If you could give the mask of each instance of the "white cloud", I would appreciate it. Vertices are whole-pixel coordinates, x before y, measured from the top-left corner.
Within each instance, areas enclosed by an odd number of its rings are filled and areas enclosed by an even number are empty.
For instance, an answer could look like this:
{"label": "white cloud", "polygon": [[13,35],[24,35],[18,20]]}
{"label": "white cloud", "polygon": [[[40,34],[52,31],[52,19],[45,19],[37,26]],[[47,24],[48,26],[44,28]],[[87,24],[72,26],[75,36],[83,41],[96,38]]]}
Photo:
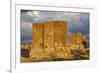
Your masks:
{"label": "white cloud", "polygon": [[40,16],[40,12],[38,11],[31,11],[26,13],[31,17],[39,18]]}

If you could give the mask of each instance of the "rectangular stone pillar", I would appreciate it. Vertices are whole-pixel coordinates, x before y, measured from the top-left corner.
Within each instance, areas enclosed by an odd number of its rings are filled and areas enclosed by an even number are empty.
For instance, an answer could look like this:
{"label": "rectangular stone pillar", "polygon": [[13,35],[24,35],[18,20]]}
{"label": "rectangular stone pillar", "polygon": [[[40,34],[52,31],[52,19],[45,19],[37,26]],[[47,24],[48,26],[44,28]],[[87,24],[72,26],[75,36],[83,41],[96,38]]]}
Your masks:
{"label": "rectangular stone pillar", "polygon": [[67,22],[65,21],[57,21],[53,22],[55,23],[55,47],[56,49],[62,47],[66,47],[66,42],[67,38],[66,40],[67,36]]}
{"label": "rectangular stone pillar", "polygon": [[44,52],[49,53],[47,54],[52,53],[54,52],[54,21],[45,21],[44,24]]}
{"label": "rectangular stone pillar", "polygon": [[37,56],[43,52],[43,23],[33,23],[32,26],[32,47],[30,52],[30,56],[33,57],[33,56]]}

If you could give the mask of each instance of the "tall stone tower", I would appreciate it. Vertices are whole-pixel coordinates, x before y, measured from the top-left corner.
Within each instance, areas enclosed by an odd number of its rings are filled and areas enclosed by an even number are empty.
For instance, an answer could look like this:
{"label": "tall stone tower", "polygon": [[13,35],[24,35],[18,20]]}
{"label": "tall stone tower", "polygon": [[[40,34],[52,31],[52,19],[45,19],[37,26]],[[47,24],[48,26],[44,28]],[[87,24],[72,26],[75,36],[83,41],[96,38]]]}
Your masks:
{"label": "tall stone tower", "polygon": [[66,47],[66,42],[67,38],[66,40],[67,36],[67,22],[65,21],[54,21],[55,25],[55,48],[58,49],[56,48]]}
{"label": "tall stone tower", "polygon": [[45,21],[42,23],[33,23],[32,26],[32,48],[30,52],[30,56],[33,57],[39,56],[41,57],[42,55],[42,58],[44,54],[45,56],[45,54],[53,57],[54,56],[56,56],[56,52],[57,50],[59,55],[59,53],[60,52],[60,56],[61,54],[62,56],[62,52],[61,52],[60,51],[62,51],[64,52],[65,47],[66,49],[66,45],[67,31],[67,25],[66,21],[58,20],[54,20],[56,21]]}
{"label": "tall stone tower", "polygon": [[32,26],[32,47],[30,53],[31,58],[32,57],[42,53],[43,51],[43,23],[33,23]]}
{"label": "tall stone tower", "polygon": [[45,21],[44,24],[44,52],[50,53],[54,51],[54,21]]}

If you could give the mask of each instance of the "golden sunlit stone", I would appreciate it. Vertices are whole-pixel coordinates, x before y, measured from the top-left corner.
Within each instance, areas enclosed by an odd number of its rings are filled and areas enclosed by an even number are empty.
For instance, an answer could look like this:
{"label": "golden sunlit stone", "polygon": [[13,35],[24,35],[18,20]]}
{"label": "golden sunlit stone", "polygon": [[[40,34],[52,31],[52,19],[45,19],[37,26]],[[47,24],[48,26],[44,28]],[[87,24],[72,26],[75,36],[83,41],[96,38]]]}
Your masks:
{"label": "golden sunlit stone", "polygon": [[[21,56],[21,63],[31,62],[44,61],[60,60],[69,60],[67,59],[71,60],[72,58],[72,60],[85,58],[88,59],[89,57],[89,47],[86,47],[85,49],[83,42],[87,43],[86,42],[86,36],[81,33],[71,33],[70,38],[71,39],[67,40],[68,33],[67,35],[68,27],[67,29],[68,25],[67,22],[63,20],[47,20],[49,21],[45,21],[41,23],[40,22],[38,23],[33,23],[32,26],[32,43],[31,45],[25,44],[27,45],[21,45],[21,49],[25,48],[27,51],[27,48],[30,53],[29,52],[29,57],[27,58]],[[23,53],[25,53],[24,51]]]}
{"label": "golden sunlit stone", "polygon": [[43,23],[33,23],[32,26],[32,47],[30,51],[30,57],[35,56],[36,56],[43,53]]}
{"label": "golden sunlit stone", "polygon": [[44,36],[43,41],[44,39],[43,43],[44,41],[44,52],[46,53],[50,53],[54,51],[54,21],[45,21],[44,24],[44,34],[43,34]]}

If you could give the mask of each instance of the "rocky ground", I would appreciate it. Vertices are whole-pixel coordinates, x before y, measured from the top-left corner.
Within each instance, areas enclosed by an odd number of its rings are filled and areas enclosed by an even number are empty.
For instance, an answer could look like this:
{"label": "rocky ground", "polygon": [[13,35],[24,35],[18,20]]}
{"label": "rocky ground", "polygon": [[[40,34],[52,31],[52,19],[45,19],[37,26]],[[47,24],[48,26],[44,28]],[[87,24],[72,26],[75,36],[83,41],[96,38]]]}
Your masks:
{"label": "rocky ground", "polygon": [[[40,62],[44,61],[42,62],[49,61],[67,61],[71,60],[69,61],[74,60],[88,60],[89,58],[89,48],[83,49],[69,49],[65,48],[67,49],[59,49],[54,52],[50,53],[51,52],[47,53],[43,52],[42,53],[38,53],[38,55],[35,55],[31,57],[32,56],[27,56],[26,57],[24,56],[19,57],[21,58],[21,63],[27,63],[36,62]],[[29,51],[31,50],[26,50]]]}

